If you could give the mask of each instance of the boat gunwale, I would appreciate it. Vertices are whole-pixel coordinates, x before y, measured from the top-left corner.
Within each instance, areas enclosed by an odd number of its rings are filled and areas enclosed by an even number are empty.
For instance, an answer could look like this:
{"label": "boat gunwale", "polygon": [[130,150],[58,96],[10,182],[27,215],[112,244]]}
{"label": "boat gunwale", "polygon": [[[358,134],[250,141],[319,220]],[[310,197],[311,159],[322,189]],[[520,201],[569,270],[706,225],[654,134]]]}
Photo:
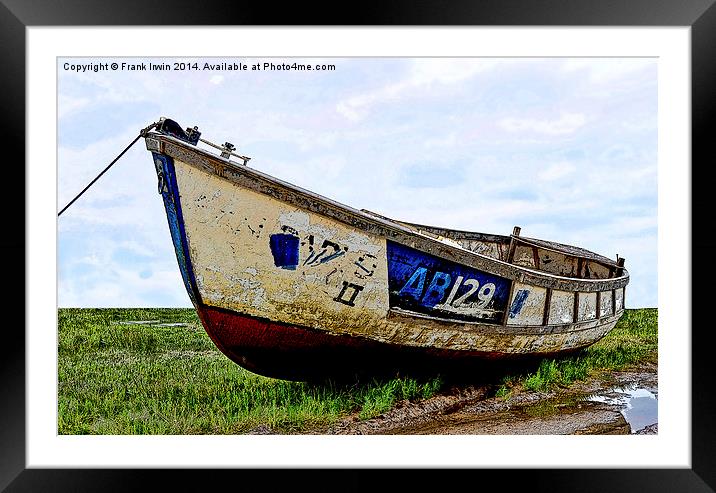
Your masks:
{"label": "boat gunwale", "polygon": [[[145,137],[147,148],[165,154],[238,185],[306,210],[329,217],[350,226],[418,250],[519,282],[539,287],[564,291],[596,292],[620,289],[628,284],[629,274],[625,267],[620,277],[600,279],[581,279],[562,276],[510,263],[441,241],[389,219],[378,217],[333,200],[244,165],[239,164],[170,136],[150,131]],[[149,146],[149,139],[157,140],[159,148]],[[349,218],[360,220],[365,224],[357,224]]]}
{"label": "boat gunwale", "polygon": [[[513,239],[519,243],[577,258],[582,258],[589,261],[598,263],[608,267],[621,269],[624,268],[615,261],[609,258],[583,248],[542,239],[510,234],[512,235],[504,235],[476,232],[403,221],[394,220],[393,221],[435,234],[441,234],[433,231],[442,231],[446,233],[450,233],[451,236],[442,235],[454,240],[471,240],[493,242],[500,242],[506,245]],[[384,216],[385,219],[392,220]]]}
{"label": "boat gunwale", "polygon": [[417,229],[421,233],[431,235],[441,236],[454,241],[466,240],[471,241],[483,241],[497,243],[507,246],[513,240],[520,244],[532,246],[548,251],[555,252],[569,257],[578,258],[597,263],[613,269],[625,269],[612,259],[583,248],[540,239],[515,235],[503,235],[455,229],[398,220],[387,217],[366,209],[361,209],[361,211],[388,221],[395,222],[413,229]]}

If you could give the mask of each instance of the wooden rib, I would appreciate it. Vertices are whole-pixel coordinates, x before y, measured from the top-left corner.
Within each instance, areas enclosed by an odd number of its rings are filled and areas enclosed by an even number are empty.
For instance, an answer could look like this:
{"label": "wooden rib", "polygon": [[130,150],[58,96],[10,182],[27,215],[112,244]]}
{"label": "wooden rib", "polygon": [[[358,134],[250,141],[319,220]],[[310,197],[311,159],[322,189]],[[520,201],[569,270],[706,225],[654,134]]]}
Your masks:
{"label": "wooden rib", "polygon": [[507,324],[509,312],[511,305],[512,298],[514,290],[515,282],[516,281],[512,281],[510,286],[509,295],[508,293],[507,303],[503,317],[502,324],[502,326],[506,326]]}
{"label": "wooden rib", "polygon": [[542,325],[544,326],[548,325],[551,301],[552,294],[552,290],[551,288],[547,288],[545,299],[545,305]]}
{"label": "wooden rib", "polygon": [[574,296],[574,305],[573,322],[575,323],[579,321],[579,317],[578,313],[579,309],[579,291],[575,291]]}

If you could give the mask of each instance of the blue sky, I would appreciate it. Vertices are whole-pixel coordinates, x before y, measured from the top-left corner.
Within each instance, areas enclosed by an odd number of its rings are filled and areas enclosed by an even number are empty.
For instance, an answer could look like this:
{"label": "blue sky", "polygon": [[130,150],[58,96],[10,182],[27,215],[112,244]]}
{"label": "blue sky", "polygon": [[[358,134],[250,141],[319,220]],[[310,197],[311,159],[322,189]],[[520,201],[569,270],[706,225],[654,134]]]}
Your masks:
{"label": "blue sky", "polygon": [[[150,59],[59,59],[58,69],[58,211],[131,141],[139,129],[165,115],[185,126],[198,125],[204,137],[218,143],[233,142],[255,168],[348,205],[402,220],[505,235],[516,225],[522,226],[522,234],[580,246],[604,255],[625,257],[632,278],[627,289],[626,307],[657,307],[657,59],[623,58],[501,58],[151,59],[152,63],[195,62],[280,63],[332,63],[336,71],[109,71],[77,73],[63,70],[64,63],[142,62]],[[190,306],[177,266],[150,156],[141,141],[58,219],[59,307]]]}

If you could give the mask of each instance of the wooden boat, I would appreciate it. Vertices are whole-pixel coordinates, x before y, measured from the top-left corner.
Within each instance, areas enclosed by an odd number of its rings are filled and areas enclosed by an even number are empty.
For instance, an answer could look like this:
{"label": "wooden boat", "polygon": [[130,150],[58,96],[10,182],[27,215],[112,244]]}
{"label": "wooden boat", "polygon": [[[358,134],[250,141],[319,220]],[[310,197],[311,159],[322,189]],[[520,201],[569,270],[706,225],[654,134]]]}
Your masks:
{"label": "wooden boat", "polygon": [[216,146],[221,155],[197,147],[201,135],[196,128],[183,130],[176,122],[163,118],[155,130],[144,134],[147,148],[152,154],[183,283],[208,335],[226,356],[252,372],[287,379],[305,379],[348,372],[363,373],[382,370],[418,369],[438,371],[486,360],[515,360],[525,356],[555,355],[582,349],[608,334],[623,313],[625,288],[630,277],[620,257],[616,261],[577,247],[521,236],[517,226],[511,235],[486,234],[401,222],[364,210],[356,210],[248,167],[248,158],[235,154],[233,145]]}

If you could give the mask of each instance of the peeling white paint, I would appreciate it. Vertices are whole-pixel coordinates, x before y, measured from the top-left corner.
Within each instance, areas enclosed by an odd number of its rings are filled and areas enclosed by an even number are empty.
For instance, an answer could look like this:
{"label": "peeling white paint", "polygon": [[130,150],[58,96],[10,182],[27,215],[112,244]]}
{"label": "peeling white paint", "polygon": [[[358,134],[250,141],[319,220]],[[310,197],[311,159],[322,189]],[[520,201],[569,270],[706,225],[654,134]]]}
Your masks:
{"label": "peeling white paint", "polygon": [[325,239],[333,239],[337,234],[336,230],[316,222],[311,223],[309,213],[298,210],[293,210],[289,212],[281,212],[279,216],[279,222],[283,225],[288,226],[300,232],[304,233],[317,235]]}
{"label": "peeling white paint", "polygon": [[600,300],[600,317],[612,314],[612,291],[599,292]]}
{"label": "peeling white paint", "polygon": [[553,324],[563,324],[572,323],[574,319],[574,294],[575,293],[557,290],[553,290],[550,305],[549,319],[548,323]]}
{"label": "peeling white paint", "polygon": [[615,291],[616,299],[615,297],[617,311],[624,309],[624,299],[625,289],[616,289]]}
{"label": "peeling white paint", "polygon": [[352,250],[355,251],[365,252],[374,255],[378,255],[381,249],[381,245],[370,239],[364,234],[355,231],[351,231],[346,238],[341,238],[341,242],[347,246]]}
{"label": "peeling white paint", "polygon": [[[389,316],[388,279],[385,239],[355,229],[338,221],[284,204],[268,196],[236,185],[175,159],[186,230],[191,243],[190,255],[199,293],[204,303],[244,314],[286,323],[321,329],[334,334],[349,334],[365,336],[377,341],[475,351],[524,352],[535,349],[556,350],[566,347],[585,345],[611,328],[614,322],[569,334],[520,334],[520,325],[542,325],[547,289],[516,282],[510,306],[520,288],[530,291],[520,311],[514,318],[508,318],[508,326],[515,333],[487,335],[473,324],[446,324],[427,319]],[[270,245],[272,235],[296,235],[299,241],[297,265],[277,264]],[[553,305],[564,308],[553,316],[561,320],[569,313],[569,302],[560,302],[561,296],[556,290],[553,294]],[[191,242],[192,237],[212,240]]]}
{"label": "peeling white paint", "polygon": [[591,320],[596,318],[596,309],[597,293],[590,293],[580,292],[579,296],[578,315],[578,320],[581,321],[587,320]]}
{"label": "peeling white paint", "polygon": [[[514,325],[541,325],[543,321],[546,292],[546,288],[537,287],[517,282],[515,282],[512,298],[508,306],[509,313],[507,324],[511,326]],[[527,297],[524,300],[521,307],[517,313],[513,315],[512,307],[521,291],[528,291]]]}

